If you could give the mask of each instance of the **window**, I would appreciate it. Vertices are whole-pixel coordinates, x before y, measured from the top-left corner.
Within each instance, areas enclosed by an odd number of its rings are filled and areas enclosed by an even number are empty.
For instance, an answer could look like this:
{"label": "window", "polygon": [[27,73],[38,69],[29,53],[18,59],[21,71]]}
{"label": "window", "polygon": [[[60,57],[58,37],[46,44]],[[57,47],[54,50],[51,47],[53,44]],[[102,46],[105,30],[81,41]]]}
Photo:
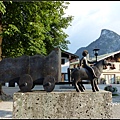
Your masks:
{"label": "window", "polygon": [[110,67],[110,69],[116,69],[115,66],[115,64],[112,64]]}
{"label": "window", "polygon": [[65,64],[65,59],[61,59],[61,64]]}
{"label": "window", "polygon": [[106,81],[106,83],[112,84],[115,83],[115,74],[104,74],[104,77]]}
{"label": "window", "polygon": [[104,64],[103,69],[107,69],[107,66],[105,65]]}

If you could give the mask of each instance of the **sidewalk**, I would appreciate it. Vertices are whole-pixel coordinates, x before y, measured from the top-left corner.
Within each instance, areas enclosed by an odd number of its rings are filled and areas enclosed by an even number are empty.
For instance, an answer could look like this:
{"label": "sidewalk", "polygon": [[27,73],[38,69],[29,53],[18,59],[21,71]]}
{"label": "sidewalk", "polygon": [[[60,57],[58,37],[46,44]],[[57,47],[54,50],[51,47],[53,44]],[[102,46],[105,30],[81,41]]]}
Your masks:
{"label": "sidewalk", "polygon": [[[13,101],[11,100],[9,101],[4,101],[0,102],[0,119],[12,119],[13,104]],[[120,118],[119,110],[120,108],[120,92],[119,93],[118,92],[119,96],[113,96],[112,101],[113,99],[112,107],[113,105],[113,113],[115,118]],[[3,89],[4,92],[8,95],[14,96],[13,95],[14,93],[18,91],[19,91],[19,87],[18,86],[14,87],[9,87],[9,88],[4,86]],[[37,86],[32,90],[36,89],[34,90],[43,90],[43,87],[41,86]],[[86,89],[91,89],[90,85],[88,84],[89,85],[85,85]],[[103,89],[104,87],[104,85],[99,85],[100,89]],[[55,89],[60,89],[60,86],[56,86]],[[118,84],[119,90],[120,90],[120,86]],[[72,89],[74,89],[73,87]]]}
{"label": "sidewalk", "polygon": [[13,101],[4,101],[0,102],[0,119],[12,119],[13,103]]}

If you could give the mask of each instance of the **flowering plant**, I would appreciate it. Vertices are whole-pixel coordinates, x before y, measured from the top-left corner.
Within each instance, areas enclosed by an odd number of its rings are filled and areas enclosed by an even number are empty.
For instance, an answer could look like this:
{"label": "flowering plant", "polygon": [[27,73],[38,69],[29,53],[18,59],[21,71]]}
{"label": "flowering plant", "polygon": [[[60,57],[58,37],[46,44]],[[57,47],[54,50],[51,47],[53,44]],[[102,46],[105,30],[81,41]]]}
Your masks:
{"label": "flowering plant", "polygon": [[105,86],[104,90],[112,92],[112,94],[117,92],[118,91],[117,87],[113,87],[112,85],[109,85]]}

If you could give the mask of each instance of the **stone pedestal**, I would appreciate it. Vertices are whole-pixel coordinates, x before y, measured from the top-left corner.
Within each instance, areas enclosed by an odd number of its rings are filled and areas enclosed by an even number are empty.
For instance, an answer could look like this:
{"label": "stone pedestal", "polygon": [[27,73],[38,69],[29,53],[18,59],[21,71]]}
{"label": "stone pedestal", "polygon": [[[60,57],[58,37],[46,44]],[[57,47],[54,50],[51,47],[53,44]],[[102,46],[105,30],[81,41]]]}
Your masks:
{"label": "stone pedestal", "polygon": [[67,119],[82,119],[101,118],[101,119],[108,118],[106,119],[112,118],[112,107],[111,109],[112,96],[111,92],[101,90],[98,92],[93,92],[89,90],[80,93],[73,90],[68,90],[64,91],[60,90],[55,90],[52,92],[46,92],[43,90],[35,90],[37,91],[22,93],[20,92],[14,93],[13,98],[13,119],[18,119],[16,118],[23,119],[21,118],[34,119],[58,119],[62,118]]}

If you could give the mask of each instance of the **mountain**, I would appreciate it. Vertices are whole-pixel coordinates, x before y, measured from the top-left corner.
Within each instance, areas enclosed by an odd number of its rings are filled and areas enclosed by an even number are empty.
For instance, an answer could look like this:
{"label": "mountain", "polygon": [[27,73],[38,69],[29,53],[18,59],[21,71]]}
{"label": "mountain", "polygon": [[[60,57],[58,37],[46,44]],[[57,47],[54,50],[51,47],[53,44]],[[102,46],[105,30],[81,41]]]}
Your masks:
{"label": "mountain", "polygon": [[116,33],[110,30],[104,29],[102,29],[101,32],[100,37],[91,43],[86,47],[82,47],[77,50],[75,54],[76,55],[78,55],[80,59],[82,56],[83,49],[84,51],[85,49],[88,50],[89,54],[90,57],[94,57],[93,49],[97,48],[100,49],[98,53],[98,55],[106,54],[108,53],[115,52],[120,50],[120,35],[119,35]]}

